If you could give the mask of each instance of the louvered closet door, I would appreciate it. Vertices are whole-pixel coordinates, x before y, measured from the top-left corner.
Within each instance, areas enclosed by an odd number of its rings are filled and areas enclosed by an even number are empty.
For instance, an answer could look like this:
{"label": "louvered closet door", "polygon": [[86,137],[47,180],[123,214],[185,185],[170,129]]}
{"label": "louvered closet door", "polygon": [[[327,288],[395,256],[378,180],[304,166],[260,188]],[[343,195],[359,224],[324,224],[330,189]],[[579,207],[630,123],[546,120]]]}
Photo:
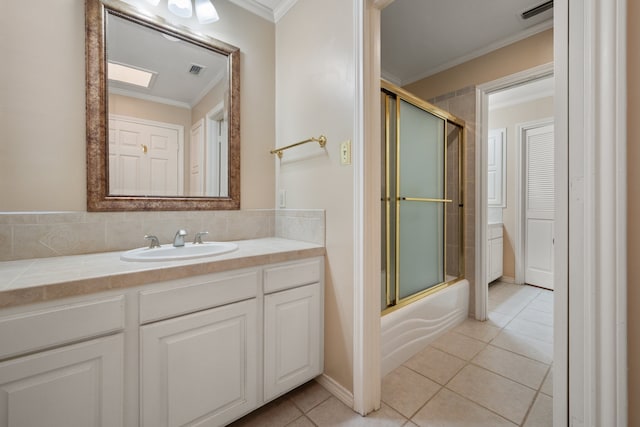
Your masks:
{"label": "louvered closet door", "polygon": [[554,228],[554,131],[553,124],[527,130],[525,134],[526,164],[525,198],[526,202],[525,271],[525,282],[553,290]]}

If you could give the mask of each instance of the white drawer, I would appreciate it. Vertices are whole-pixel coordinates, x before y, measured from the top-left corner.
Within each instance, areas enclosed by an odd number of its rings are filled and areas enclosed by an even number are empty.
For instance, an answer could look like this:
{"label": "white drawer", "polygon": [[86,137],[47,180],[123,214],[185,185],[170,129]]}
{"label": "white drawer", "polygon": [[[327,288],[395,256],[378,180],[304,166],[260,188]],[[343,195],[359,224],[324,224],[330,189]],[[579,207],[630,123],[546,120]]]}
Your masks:
{"label": "white drawer", "polygon": [[323,273],[323,265],[322,258],[315,258],[293,263],[282,264],[265,268],[264,273],[264,293],[269,293],[281,290],[318,282],[320,281]]}
{"label": "white drawer", "polygon": [[176,316],[256,297],[259,289],[259,270],[255,270],[227,273],[216,273],[177,280],[155,285],[153,289],[140,291],[140,323],[143,324]]}
{"label": "white drawer", "polygon": [[488,239],[492,239],[502,237],[503,235],[503,228],[502,224],[498,224],[500,225],[490,225],[488,228]]}
{"label": "white drawer", "polygon": [[8,316],[0,317],[0,359],[81,340],[124,329],[124,317],[125,299],[123,294],[115,297],[57,306],[15,314]]}

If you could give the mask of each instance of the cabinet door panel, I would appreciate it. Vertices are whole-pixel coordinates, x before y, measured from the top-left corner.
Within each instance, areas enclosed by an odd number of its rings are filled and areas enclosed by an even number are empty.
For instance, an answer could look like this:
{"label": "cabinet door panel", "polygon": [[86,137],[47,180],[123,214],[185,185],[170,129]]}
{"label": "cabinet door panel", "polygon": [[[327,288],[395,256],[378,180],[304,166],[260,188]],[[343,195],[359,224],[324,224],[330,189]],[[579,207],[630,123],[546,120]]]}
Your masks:
{"label": "cabinet door panel", "polygon": [[298,288],[279,292],[265,296],[265,357],[264,361],[265,381],[264,386],[265,400],[269,400],[313,378],[322,372],[322,356],[323,326],[321,309],[322,305],[322,296],[320,284],[316,283]]}
{"label": "cabinet door panel", "polygon": [[28,356],[23,357],[0,363],[0,427],[7,427],[59,427],[89,427],[93,426],[108,427],[123,425],[123,334],[119,334]]}
{"label": "cabinet door panel", "polygon": [[257,310],[256,299],[241,302],[141,327],[142,411],[142,425],[150,427],[194,425],[203,426],[220,426],[255,408],[257,404],[256,381],[257,371],[256,320]]}

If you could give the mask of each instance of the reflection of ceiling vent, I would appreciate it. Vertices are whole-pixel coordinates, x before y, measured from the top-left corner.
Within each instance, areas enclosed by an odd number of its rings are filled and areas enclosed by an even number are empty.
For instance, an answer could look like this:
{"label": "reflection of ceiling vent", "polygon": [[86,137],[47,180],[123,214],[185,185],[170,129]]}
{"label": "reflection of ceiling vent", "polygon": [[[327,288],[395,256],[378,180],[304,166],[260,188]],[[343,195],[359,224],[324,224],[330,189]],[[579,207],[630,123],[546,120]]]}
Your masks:
{"label": "reflection of ceiling vent", "polygon": [[190,73],[194,75],[199,75],[201,72],[205,67],[200,65],[195,64],[191,64],[189,71],[189,73]]}
{"label": "reflection of ceiling vent", "polygon": [[540,4],[521,13],[522,20],[523,19],[528,19],[540,14],[548,10],[553,8],[553,0],[551,0]]}

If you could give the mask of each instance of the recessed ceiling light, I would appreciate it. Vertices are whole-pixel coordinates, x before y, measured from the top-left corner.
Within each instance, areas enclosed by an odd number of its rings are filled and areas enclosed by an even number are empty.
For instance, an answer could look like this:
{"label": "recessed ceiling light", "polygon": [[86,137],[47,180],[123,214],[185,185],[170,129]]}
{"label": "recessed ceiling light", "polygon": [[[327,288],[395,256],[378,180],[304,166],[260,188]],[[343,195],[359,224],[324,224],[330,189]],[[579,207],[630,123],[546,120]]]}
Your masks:
{"label": "recessed ceiling light", "polygon": [[129,66],[112,62],[108,62],[108,77],[110,80],[114,80],[147,88],[150,86],[154,73]]}

